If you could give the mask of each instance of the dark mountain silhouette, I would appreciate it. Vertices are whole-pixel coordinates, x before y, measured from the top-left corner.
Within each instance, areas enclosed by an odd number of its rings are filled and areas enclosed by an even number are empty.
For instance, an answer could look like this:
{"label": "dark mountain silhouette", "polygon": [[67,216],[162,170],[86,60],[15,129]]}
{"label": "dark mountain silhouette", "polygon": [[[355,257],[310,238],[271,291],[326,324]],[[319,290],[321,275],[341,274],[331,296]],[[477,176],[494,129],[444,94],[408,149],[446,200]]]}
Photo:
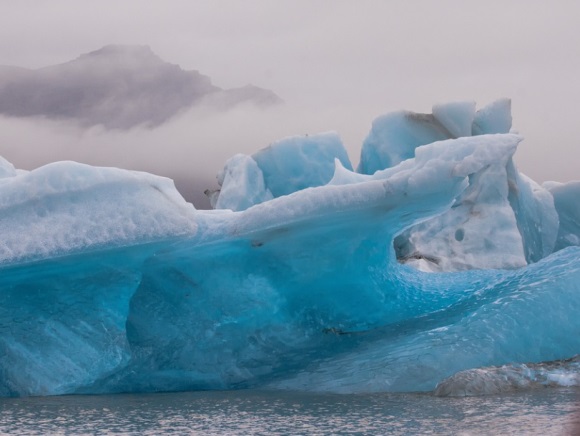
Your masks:
{"label": "dark mountain silhouette", "polygon": [[195,71],[186,71],[175,65],[163,61],[146,46],[109,45],[66,63],[34,70],[16,67],[0,67],[0,114],[13,117],[43,117],[60,120],[73,120],[84,126],[102,125],[109,129],[128,129],[138,125],[154,127],[162,124],[177,114],[195,105],[203,103],[220,110],[230,108],[242,102],[249,102],[259,106],[266,106],[281,103],[281,99],[271,91],[250,85],[241,88],[225,90],[212,84],[210,78]]}

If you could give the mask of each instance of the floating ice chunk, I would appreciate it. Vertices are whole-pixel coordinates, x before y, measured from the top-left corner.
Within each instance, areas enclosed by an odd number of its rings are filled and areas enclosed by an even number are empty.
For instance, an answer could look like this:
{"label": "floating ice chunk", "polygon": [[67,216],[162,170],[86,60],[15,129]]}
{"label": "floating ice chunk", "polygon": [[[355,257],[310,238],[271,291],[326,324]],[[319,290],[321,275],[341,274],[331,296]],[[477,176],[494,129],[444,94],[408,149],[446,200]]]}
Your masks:
{"label": "floating ice chunk", "polygon": [[452,138],[452,134],[431,114],[422,114],[406,111],[400,111],[381,116],[373,121],[371,130],[363,144],[357,172],[365,174],[372,174],[377,171],[392,167],[405,160],[414,157],[416,147],[441,140]]}
{"label": "floating ice chunk", "polygon": [[433,106],[432,111],[433,115],[449,132],[449,133],[455,137],[471,136],[472,132],[472,125],[474,120],[476,103],[474,102],[456,102],[452,103],[440,104]]}
{"label": "floating ice chunk", "polygon": [[452,397],[458,397],[482,395],[492,395],[526,389],[550,386],[580,386],[580,355],[566,360],[524,364],[511,364],[501,366],[471,369],[459,372],[439,383],[434,392],[435,396]]}
{"label": "floating ice chunk", "polygon": [[559,217],[559,229],[555,246],[555,250],[559,250],[568,246],[580,246],[580,181],[573,181],[568,183],[546,182],[543,186],[549,190],[553,197],[555,206]]}
{"label": "floating ice chunk", "polygon": [[509,133],[512,125],[511,106],[511,100],[506,98],[505,98],[494,101],[476,112],[472,129],[472,134],[476,135],[502,133]]}
{"label": "floating ice chunk", "polygon": [[0,185],[0,226],[3,230],[0,242],[0,262],[11,262],[41,258],[98,248],[108,245],[127,245],[180,235],[195,234],[196,228],[193,206],[185,201],[176,190],[171,180],[144,173],[108,168],[99,168],[72,162],[58,162],[39,168],[28,173],[4,179]]}
{"label": "floating ice chunk", "polygon": [[[440,216],[428,220],[409,229],[395,239],[395,247],[399,260],[425,271],[454,271],[477,268],[482,269],[511,268],[521,267],[526,265],[521,236],[518,230],[516,218],[508,200],[508,188],[506,166],[522,138],[507,134],[462,138],[442,143],[459,154],[460,150],[455,148],[458,144],[483,141],[488,147],[480,147],[460,162],[455,169],[465,176],[469,176],[469,185],[465,191],[460,194],[452,208]],[[491,164],[482,168],[480,163],[486,155]],[[417,155],[422,155],[422,149],[418,148]],[[495,155],[495,159],[489,159],[490,155]]]}
{"label": "floating ice chunk", "polygon": [[265,186],[263,174],[255,161],[249,156],[241,154],[237,154],[228,160],[225,165],[222,175],[217,178],[222,180],[220,184],[222,186],[215,204],[215,209],[230,209],[235,211],[244,210],[256,204],[273,199],[271,192]]}

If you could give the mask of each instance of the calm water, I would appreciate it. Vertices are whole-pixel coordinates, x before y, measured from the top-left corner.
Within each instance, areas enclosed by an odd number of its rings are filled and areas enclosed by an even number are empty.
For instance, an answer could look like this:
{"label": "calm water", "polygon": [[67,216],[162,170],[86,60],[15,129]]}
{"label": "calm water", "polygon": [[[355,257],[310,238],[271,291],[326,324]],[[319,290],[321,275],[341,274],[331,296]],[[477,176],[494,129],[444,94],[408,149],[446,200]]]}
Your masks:
{"label": "calm water", "polygon": [[340,395],[244,391],[92,396],[43,397],[14,399],[0,399],[0,433],[13,435],[48,434],[221,434],[388,434],[501,435],[510,434],[533,435],[573,435],[580,431],[580,389],[545,389],[507,395],[465,398],[438,398],[423,394]]}

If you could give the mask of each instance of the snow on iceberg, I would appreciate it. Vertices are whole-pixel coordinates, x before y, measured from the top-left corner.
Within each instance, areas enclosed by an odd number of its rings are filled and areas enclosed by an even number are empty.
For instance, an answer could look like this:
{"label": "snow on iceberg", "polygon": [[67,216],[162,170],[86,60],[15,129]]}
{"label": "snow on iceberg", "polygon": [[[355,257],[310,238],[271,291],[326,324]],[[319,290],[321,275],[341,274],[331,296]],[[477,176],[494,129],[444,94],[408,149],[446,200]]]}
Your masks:
{"label": "snow on iceberg", "polygon": [[73,162],[57,162],[17,176],[13,171],[12,176],[0,179],[0,226],[2,233],[0,244],[0,262],[27,261],[118,245],[126,245],[146,241],[196,233],[196,222],[189,217],[194,208],[177,193],[171,180],[149,174],[109,168],[97,168]]}
{"label": "snow on iceberg", "polygon": [[[225,208],[202,212],[184,202],[169,180],[142,173],[60,162],[23,174],[2,161],[7,175],[0,179],[1,271],[0,286],[0,396],[247,388],[252,387],[348,392],[434,390],[438,383],[460,371],[526,362],[558,361],[579,354],[580,337],[565,332],[580,330],[580,248],[574,243],[577,196],[576,184],[539,186],[518,172],[511,159],[522,137],[504,132],[511,120],[505,99],[476,113],[471,102],[436,106],[433,116],[398,118],[389,128],[402,129],[375,138],[396,138],[400,162],[367,174],[352,171],[338,135],[326,134],[284,140],[251,156],[238,155],[227,162],[216,204]],[[438,271],[424,274],[411,266]],[[420,125],[418,134],[413,134],[413,123]]]}

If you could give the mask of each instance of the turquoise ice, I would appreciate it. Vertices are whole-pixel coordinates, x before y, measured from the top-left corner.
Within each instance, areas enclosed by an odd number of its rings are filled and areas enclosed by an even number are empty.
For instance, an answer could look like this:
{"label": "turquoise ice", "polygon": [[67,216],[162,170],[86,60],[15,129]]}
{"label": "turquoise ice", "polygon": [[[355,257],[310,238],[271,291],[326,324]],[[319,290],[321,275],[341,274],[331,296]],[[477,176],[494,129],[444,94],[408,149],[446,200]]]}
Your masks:
{"label": "turquoise ice", "polygon": [[419,131],[422,144],[411,143],[399,162],[368,174],[353,172],[337,134],[292,138],[251,156],[237,155],[221,173],[222,189],[213,199],[224,209],[196,210],[181,198],[170,180],[148,174],[60,161],[27,173],[16,170],[7,161],[0,161],[0,396],[254,388],[348,392],[393,391],[429,391],[459,371],[569,359],[580,352],[580,261],[576,183],[539,186],[518,172],[512,158],[522,137],[504,132],[512,125],[507,99],[476,112],[471,102],[435,106],[433,113],[383,127],[390,132],[376,133],[382,122],[373,124],[375,151],[381,153],[380,137],[405,141],[418,118],[446,132],[443,139]]}

